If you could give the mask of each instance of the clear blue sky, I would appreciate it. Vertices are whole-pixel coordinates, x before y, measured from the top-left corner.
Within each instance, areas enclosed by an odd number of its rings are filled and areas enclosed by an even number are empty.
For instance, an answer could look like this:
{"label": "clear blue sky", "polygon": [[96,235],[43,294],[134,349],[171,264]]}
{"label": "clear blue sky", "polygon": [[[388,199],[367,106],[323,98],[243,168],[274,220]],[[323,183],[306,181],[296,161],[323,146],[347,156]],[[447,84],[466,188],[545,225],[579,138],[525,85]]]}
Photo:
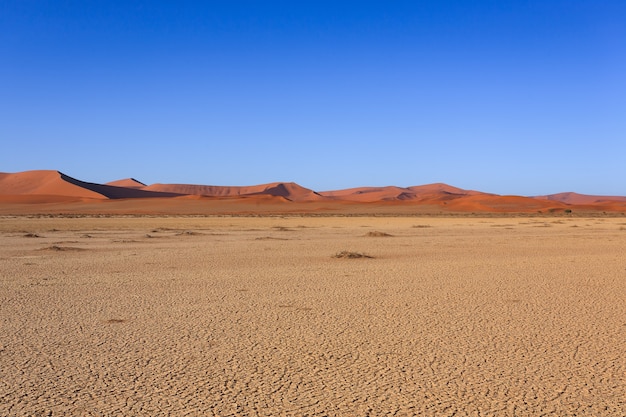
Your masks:
{"label": "clear blue sky", "polygon": [[236,1],[70,1],[0,0],[0,172],[15,172],[34,169],[56,169],[82,180],[101,183],[132,176],[148,184],[157,182],[226,185],[246,185],[288,180],[319,191],[359,186],[414,185],[436,182],[501,194],[535,195],[565,191],[626,196],[626,0],[425,1]]}

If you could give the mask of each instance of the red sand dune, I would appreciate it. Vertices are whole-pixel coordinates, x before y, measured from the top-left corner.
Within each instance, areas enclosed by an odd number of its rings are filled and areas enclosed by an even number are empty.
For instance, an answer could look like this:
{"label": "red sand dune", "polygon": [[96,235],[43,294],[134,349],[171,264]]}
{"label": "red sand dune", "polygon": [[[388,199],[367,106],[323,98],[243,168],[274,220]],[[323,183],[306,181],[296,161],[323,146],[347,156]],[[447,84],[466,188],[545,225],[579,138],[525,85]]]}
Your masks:
{"label": "red sand dune", "polygon": [[56,212],[159,213],[265,213],[276,212],[395,213],[449,212],[502,213],[562,212],[566,210],[621,212],[626,212],[626,197],[591,196],[572,193],[565,193],[534,197],[504,196],[463,189],[440,183],[406,187],[363,187],[331,191],[317,192],[294,183],[279,182],[252,186],[222,186],[179,184],[158,184],[146,185],[135,179],[131,178],[100,184],[81,181],[54,170],[40,170],[15,173],[0,173],[0,201],[2,212]]}
{"label": "red sand dune", "polygon": [[602,204],[620,202],[626,202],[626,197],[612,196],[585,195],[572,192],[561,193],[534,197],[534,198],[543,200],[558,201],[568,204],[581,205],[585,205]]}
{"label": "red sand dune", "polygon": [[417,194],[436,193],[463,194],[463,195],[486,194],[484,193],[472,190],[467,190],[452,186],[442,183],[434,183],[430,184],[415,186],[408,187],[408,189]]}
{"label": "red sand dune", "polygon": [[7,195],[38,195],[61,196],[78,197],[98,199],[105,199],[107,197],[89,188],[66,180],[60,172],[52,170],[37,170],[35,171],[29,171],[12,174],[3,174],[0,178],[0,194]]}
{"label": "red sand dune", "polygon": [[319,193],[323,196],[338,200],[361,202],[388,201],[395,200],[402,200],[404,195],[408,192],[408,189],[394,186],[389,186],[385,187],[363,187],[340,190],[332,191],[327,191]]}
{"label": "red sand dune", "polygon": [[101,199],[137,198],[160,197],[171,197],[179,195],[174,193],[158,193],[140,190],[132,188],[98,184],[81,181],[54,170],[40,170],[9,174],[3,174],[0,178],[0,195],[49,195]]}
{"label": "red sand dune", "polygon": [[128,179],[123,179],[106,183],[105,185],[120,187],[139,189],[146,187],[146,184],[142,183],[137,180],[133,178],[126,178]]}
{"label": "red sand dune", "polygon": [[406,188],[393,186],[379,187],[364,187],[322,192],[321,195],[335,199],[359,202],[390,201],[423,200],[444,200],[478,194],[485,194],[475,191],[469,190],[465,190],[442,183],[435,183],[426,185],[406,187]]}
{"label": "red sand dune", "polygon": [[558,202],[534,199],[529,197],[517,196],[504,196],[484,194],[476,194],[457,199],[453,199],[445,202],[447,208],[453,211],[474,212],[495,212],[499,213],[512,212],[537,212],[562,211],[568,208],[568,205]]}
{"label": "red sand dune", "polygon": [[38,204],[42,205],[45,204],[65,204],[69,203],[107,201],[109,200],[76,197],[60,195],[46,195],[34,194],[30,195],[26,194],[20,195],[6,194],[0,194],[0,203],[17,204],[25,204],[29,205]]}
{"label": "red sand dune", "polygon": [[300,186],[294,183],[271,183],[262,185],[250,186],[218,186],[200,185],[178,184],[154,184],[144,187],[144,190],[175,193],[182,194],[197,195],[217,197],[237,197],[259,195],[267,195],[283,197],[288,200],[300,202],[305,201],[317,201],[325,199],[321,195],[309,189]]}

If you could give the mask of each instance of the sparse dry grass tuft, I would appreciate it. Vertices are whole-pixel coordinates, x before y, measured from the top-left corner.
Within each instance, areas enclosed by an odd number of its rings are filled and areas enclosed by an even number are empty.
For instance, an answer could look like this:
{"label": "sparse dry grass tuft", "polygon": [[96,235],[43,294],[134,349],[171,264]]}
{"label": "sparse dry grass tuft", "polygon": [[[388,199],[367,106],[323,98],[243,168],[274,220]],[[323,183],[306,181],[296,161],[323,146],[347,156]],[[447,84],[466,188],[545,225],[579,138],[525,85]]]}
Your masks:
{"label": "sparse dry grass tuft", "polygon": [[332,258],[349,259],[369,258],[373,258],[373,257],[362,253],[350,251],[342,251],[332,256],[334,257]]}
{"label": "sparse dry grass tuft", "polygon": [[58,252],[61,251],[82,251],[86,249],[75,247],[61,246],[55,245],[51,245],[53,246],[46,247],[41,249],[41,250],[48,251],[54,251]]}
{"label": "sparse dry grass tuft", "polygon": [[366,234],[367,237],[390,237],[394,235],[392,235],[384,232],[376,231],[371,231]]}
{"label": "sparse dry grass tuft", "polygon": [[192,231],[184,231],[177,234],[179,236],[183,235],[190,236],[195,236],[203,234],[198,232]]}

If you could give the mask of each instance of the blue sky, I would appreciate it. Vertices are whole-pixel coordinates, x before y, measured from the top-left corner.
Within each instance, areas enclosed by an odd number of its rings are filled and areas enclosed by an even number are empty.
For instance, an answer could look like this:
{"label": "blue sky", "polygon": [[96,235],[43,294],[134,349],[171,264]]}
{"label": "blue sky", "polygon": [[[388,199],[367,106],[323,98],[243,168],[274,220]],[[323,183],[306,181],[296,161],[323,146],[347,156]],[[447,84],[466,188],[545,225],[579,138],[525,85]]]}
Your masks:
{"label": "blue sky", "polygon": [[0,172],[16,172],[34,169],[56,169],[82,180],[101,183],[132,176],[148,184],[157,182],[226,185],[246,185],[289,180],[318,191],[363,186],[409,186],[436,182],[501,194],[533,195],[569,191],[591,194],[626,195],[626,1],[467,1],[235,1],[72,1],[0,0]]}

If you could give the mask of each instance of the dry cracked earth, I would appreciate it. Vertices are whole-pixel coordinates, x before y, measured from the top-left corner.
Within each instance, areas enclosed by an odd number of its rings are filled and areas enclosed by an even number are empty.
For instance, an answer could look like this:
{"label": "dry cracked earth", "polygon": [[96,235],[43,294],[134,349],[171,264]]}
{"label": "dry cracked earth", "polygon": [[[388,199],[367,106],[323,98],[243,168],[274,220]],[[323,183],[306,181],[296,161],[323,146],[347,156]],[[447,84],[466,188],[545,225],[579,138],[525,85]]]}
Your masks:
{"label": "dry cracked earth", "polygon": [[[48,218],[0,217],[0,415],[7,416],[622,416],[626,415],[626,220],[622,218],[480,218],[271,217],[263,218],[208,217]],[[362,256],[335,256],[343,252]]]}

